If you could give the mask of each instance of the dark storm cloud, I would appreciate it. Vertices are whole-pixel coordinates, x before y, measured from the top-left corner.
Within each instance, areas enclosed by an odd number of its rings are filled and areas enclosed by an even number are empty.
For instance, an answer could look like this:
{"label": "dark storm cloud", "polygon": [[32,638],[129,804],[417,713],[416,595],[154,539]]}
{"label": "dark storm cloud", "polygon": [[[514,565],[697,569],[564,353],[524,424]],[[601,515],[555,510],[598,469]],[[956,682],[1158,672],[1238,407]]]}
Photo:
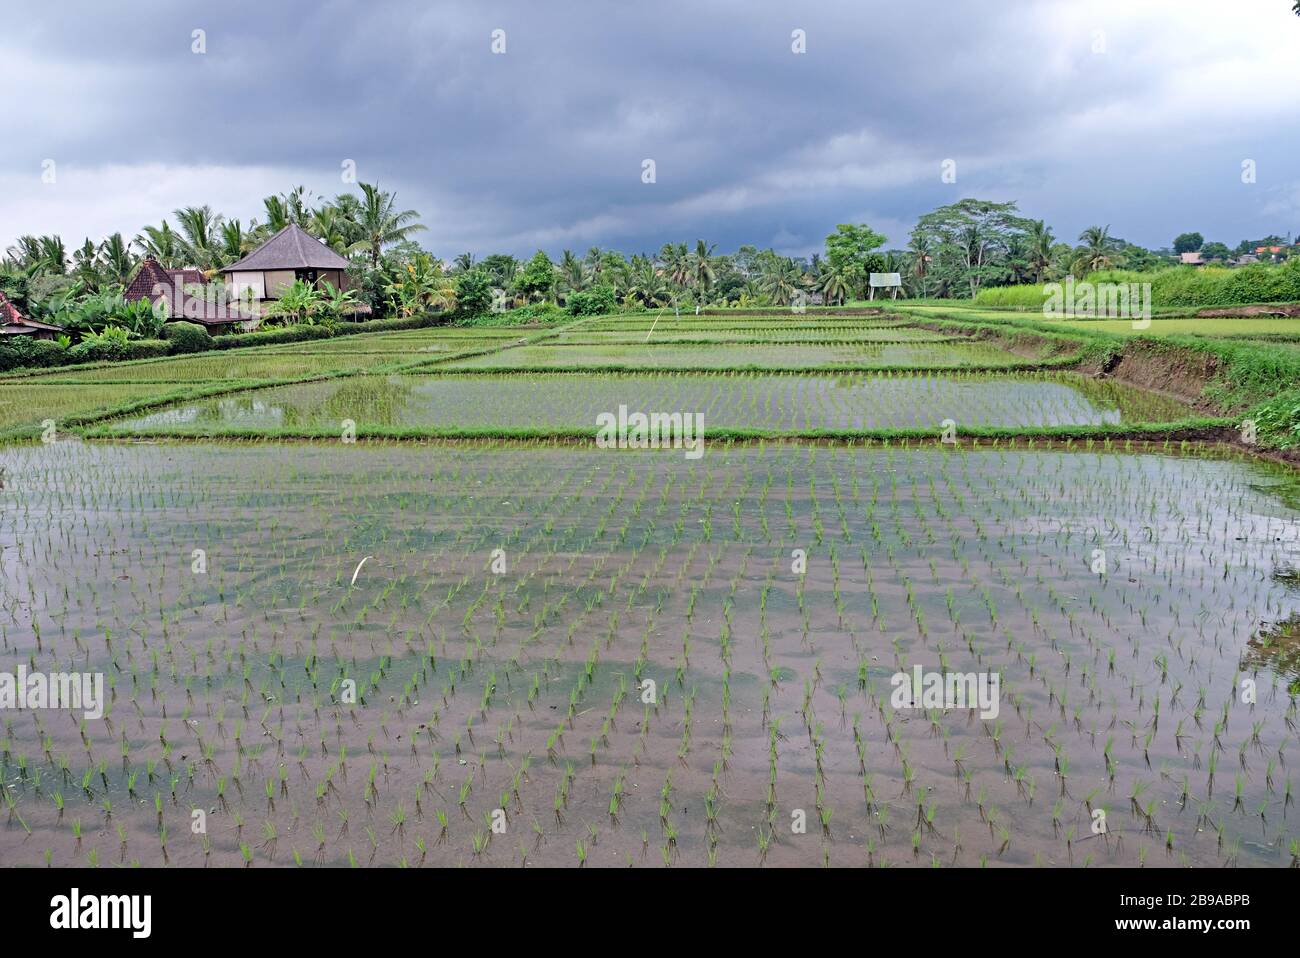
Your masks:
{"label": "dark storm cloud", "polygon": [[[438,254],[615,246],[633,252],[700,235],[728,250],[745,241],[802,252],[816,247],[836,222],[871,221],[901,245],[917,214],[967,194],[1019,200],[1025,213],[1049,219],[1067,239],[1095,221],[1130,239],[1158,245],[1185,227],[1228,241],[1300,225],[1293,97],[1260,97],[1258,85],[1296,53],[1300,24],[1283,9],[1225,22],[1221,6],[1180,3],[704,3],[554,2],[196,3],[150,0],[126,5],[8,3],[0,46],[17,112],[15,145],[0,157],[0,243],[19,232],[63,230],[68,237],[113,228],[132,234],[178,205],[227,200],[221,211],[246,219],[259,213],[261,194],[303,183],[325,196],[341,190],[340,163],[353,158],[361,177],[395,190],[430,226],[422,241]],[[45,157],[81,174],[42,191],[38,172]],[[1260,162],[1260,182],[1244,193],[1237,170],[1247,156]],[[957,161],[958,184],[940,183],[940,162]],[[195,29],[206,30],[207,54],[190,52]],[[790,51],[794,29],[806,31],[807,54]],[[640,182],[645,158],[657,164],[657,183]],[[505,30],[507,53],[490,51],[494,29]]]}

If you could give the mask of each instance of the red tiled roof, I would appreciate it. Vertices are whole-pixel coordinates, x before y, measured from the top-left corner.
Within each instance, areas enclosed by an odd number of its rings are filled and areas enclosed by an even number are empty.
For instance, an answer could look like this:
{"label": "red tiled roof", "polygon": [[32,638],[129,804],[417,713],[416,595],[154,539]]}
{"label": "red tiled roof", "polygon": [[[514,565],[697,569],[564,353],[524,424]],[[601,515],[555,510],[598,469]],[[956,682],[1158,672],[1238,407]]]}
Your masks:
{"label": "red tiled roof", "polygon": [[124,297],[128,303],[144,299],[152,301],[163,294],[163,290],[170,293],[174,286],[174,280],[153,258],[146,258],[140,265],[135,276],[125,290]]}
{"label": "red tiled roof", "polygon": [[18,324],[23,322],[24,318],[3,293],[0,293],[0,325],[11,324]]}
{"label": "red tiled roof", "polygon": [[165,271],[171,280],[179,280],[183,287],[189,285],[205,285],[207,281],[206,277],[200,269],[174,269]]}
{"label": "red tiled roof", "polygon": [[0,292],[0,333],[7,334],[22,334],[37,330],[62,332],[62,327],[29,319],[23,316],[4,294]]}

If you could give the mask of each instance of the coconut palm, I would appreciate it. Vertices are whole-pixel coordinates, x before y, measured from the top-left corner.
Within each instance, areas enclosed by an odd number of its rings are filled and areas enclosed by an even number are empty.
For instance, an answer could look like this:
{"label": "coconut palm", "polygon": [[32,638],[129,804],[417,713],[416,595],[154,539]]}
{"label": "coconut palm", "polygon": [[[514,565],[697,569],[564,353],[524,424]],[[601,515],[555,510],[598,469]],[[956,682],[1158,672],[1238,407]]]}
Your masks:
{"label": "coconut palm", "polygon": [[690,259],[690,280],[699,292],[699,298],[702,302],[706,299],[716,280],[716,270],[713,258],[713,253],[717,244],[708,245],[702,240],[697,240],[696,248]]}
{"label": "coconut palm", "polygon": [[854,279],[853,270],[850,264],[843,264],[837,267],[822,263],[821,273],[818,279],[818,283],[827,303],[841,305],[850,297]]}
{"label": "coconut palm", "polygon": [[250,229],[245,231],[240,220],[236,219],[222,223],[219,251],[222,265],[227,265],[240,259],[254,248],[257,243],[258,228],[255,220],[250,225]]}
{"label": "coconut palm", "polygon": [[590,285],[591,274],[586,264],[571,251],[566,249],[562,252],[562,256],[557,268],[559,273],[560,284],[566,292],[579,292],[586,288]]}
{"label": "coconut palm", "polygon": [[1116,251],[1114,240],[1109,235],[1109,227],[1090,226],[1080,234],[1079,239],[1083,245],[1078,252],[1075,259],[1075,265],[1082,275],[1111,267],[1114,263],[1114,255]]}
{"label": "coconut palm", "polygon": [[220,231],[225,219],[206,205],[198,207],[188,207],[174,211],[181,234],[181,249],[188,264],[207,271],[218,266],[221,254]]}
{"label": "coconut palm", "polygon": [[316,237],[324,241],[327,246],[336,252],[345,253],[349,246],[348,228],[350,224],[338,207],[326,203],[312,212],[307,231]]}
{"label": "coconut palm", "polygon": [[137,260],[132,254],[129,247],[120,233],[114,233],[102,242],[98,249],[97,263],[101,277],[108,283],[122,287],[126,286],[137,264]]}
{"label": "coconut palm", "polygon": [[1028,225],[1025,248],[1027,264],[1033,275],[1035,282],[1041,283],[1045,275],[1053,264],[1053,249],[1055,238],[1051,229],[1041,220],[1031,220]]}
{"label": "coconut palm", "polygon": [[683,243],[665,243],[659,252],[659,260],[663,268],[668,281],[678,287],[685,287],[691,274],[691,259],[687,244]]}
{"label": "coconut palm", "polygon": [[764,258],[758,285],[765,295],[776,305],[789,305],[802,285],[803,271],[793,259],[773,254]]}
{"label": "coconut palm", "polygon": [[159,226],[145,226],[141,234],[137,235],[133,242],[143,256],[154,259],[166,270],[182,267],[183,254],[181,237],[173,230],[166,220]]}
{"label": "coconut palm", "polygon": [[263,201],[266,218],[265,228],[268,233],[278,233],[290,224],[289,212],[282,197],[278,195],[266,196]]}
{"label": "coconut palm", "polygon": [[397,210],[394,194],[380,190],[377,185],[361,183],[360,187],[363,194],[356,221],[362,237],[350,250],[367,252],[372,270],[378,268],[383,248],[388,245],[409,239],[413,233],[426,228],[417,222],[419,215],[415,210]]}
{"label": "coconut palm", "polygon": [[647,306],[665,305],[672,300],[672,291],[667,280],[652,260],[644,256],[634,256],[629,269],[629,281],[625,295]]}

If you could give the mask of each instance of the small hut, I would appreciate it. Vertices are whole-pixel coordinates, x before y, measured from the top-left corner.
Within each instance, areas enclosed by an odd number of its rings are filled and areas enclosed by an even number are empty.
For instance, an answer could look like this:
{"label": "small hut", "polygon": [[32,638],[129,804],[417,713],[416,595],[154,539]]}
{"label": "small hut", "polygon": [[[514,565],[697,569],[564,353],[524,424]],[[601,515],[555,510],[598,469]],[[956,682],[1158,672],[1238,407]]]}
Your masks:
{"label": "small hut", "polygon": [[28,336],[35,339],[53,340],[62,331],[61,327],[28,319],[22,315],[3,293],[0,293],[0,337],[17,336]]}
{"label": "small hut", "polygon": [[257,303],[278,299],[285,289],[298,280],[320,287],[327,282],[337,289],[346,289],[349,261],[296,225],[290,224],[246,256],[221,270],[233,297],[250,297]]}

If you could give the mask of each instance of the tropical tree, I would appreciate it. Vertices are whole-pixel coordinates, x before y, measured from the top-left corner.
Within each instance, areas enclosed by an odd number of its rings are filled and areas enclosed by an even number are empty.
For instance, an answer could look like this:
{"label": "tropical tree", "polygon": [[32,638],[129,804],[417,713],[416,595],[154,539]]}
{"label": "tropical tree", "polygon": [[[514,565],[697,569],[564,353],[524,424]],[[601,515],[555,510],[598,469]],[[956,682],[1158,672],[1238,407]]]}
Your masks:
{"label": "tropical tree", "polygon": [[571,251],[566,249],[562,253],[561,260],[557,267],[559,275],[559,285],[565,292],[579,292],[585,289],[590,283],[591,275],[588,266]]}
{"label": "tropical tree", "polygon": [[1116,244],[1109,234],[1109,227],[1090,226],[1080,234],[1079,239],[1082,245],[1077,252],[1074,265],[1081,275],[1109,268],[1115,264]]}
{"label": "tropical tree", "polygon": [[691,259],[687,244],[683,243],[665,243],[659,253],[659,260],[664,270],[664,274],[670,283],[680,288],[684,288],[691,274]]}
{"label": "tropical tree", "polygon": [[[880,256],[874,252],[886,241],[886,237],[864,224],[838,224],[834,233],[827,236],[825,242],[827,253],[826,259],[831,270],[838,272],[854,291],[864,289],[869,274],[879,265]],[[815,270],[820,267],[820,263],[814,263]]]}
{"label": "tropical tree", "polygon": [[963,286],[972,299],[984,284],[1005,280],[1009,273],[1009,258],[1017,240],[1024,235],[1027,222],[1017,215],[1016,204],[964,198],[956,203],[941,207],[921,217],[914,232],[926,237],[934,251],[930,269],[939,285]]}
{"label": "tropical tree", "polygon": [[120,231],[111,235],[100,244],[96,260],[102,280],[117,286],[125,287],[134,271],[138,261],[132,254]]}
{"label": "tropical tree", "polygon": [[173,269],[183,266],[182,240],[166,220],[159,226],[145,226],[140,234],[135,237],[134,244],[145,257],[153,258],[165,269]]}
{"label": "tropical tree", "polygon": [[181,235],[181,250],[188,264],[206,271],[221,265],[221,240],[220,231],[225,219],[206,205],[196,207],[188,207],[174,211]]}
{"label": "tropical tree", "polygon": [[822,268],[821,274],[818,278],[818,285],[827,303],[839,305],[844,303],[851,295],[856,278],[854,269],[851,265],[845,264],[838,266],[827,265]]}
{"label": "tropical tree", "polygon": [[672,301],[672,290],[668,281],[652,259],[645,256],[634,256],[628,268],[628,279],[623,298],[638,302],[648,307],[665,305]]}
{"label": "tropical tree", "polygon": [[713,255],[716,244],[708,245],[702,240],[697,240],[696,248],[690,259],[690,280],[698,291],[700,300],[707,301],[708,295],[716,280],[717,276]]}
{"label": "tropical tree", "polygon": [[452,310],[456,303],[456,284],[443,273],[441,262],[424,252],[415,256],[396,272],[395,277],[386,288],[393,311],[402,316],[420,315],[435,310]]}
{"label": "tropical tree", "polygon": [[515,278],[514,290],[528,301],[548,299],[554,294],[557,278],[555,267],[547,254],[539,249]]}
{"label": "tropical tree", "polygon": [[1036,283],[1041,283],[1053,264],[1053,248],[1056,242],[1052,231],[1043,220],[1031,220],[1028,224],[1024,248],[1026,256],[1026,263]]}
{"label": "tropical tree", "polygon": [[418,222],[419,214],[413,210],[398,210],[394,194],[380,190],[377,185],[361,183],[362,196],[356,219],[362,238],[352,246],[352,251],[365,251],[368,255],[372,269],[378,269],[381,255],[385,246],[407,239],[415,232],[426,229]]}
{"label": "tropical tree", "polygon": [[759,281],[759,287],[772,303],[779,306],[788,305],[792,302],[802,283],[803,271],[794,259],[780,256],[768,250],[770,255],[765,257]]}
{"label": "tropical tree", "polygon": [[245,231],[240,220],[234,219],[222,224],[220,232],[221,236],[219,250],[221,265],[228,265],[237,261],[253,249],[256,243],[255,235],[257,228],[255,220],[250,231]]}
{"label": "tropical tree", "polygon": [[930,236],[921,232],[913,232],[909,240],[908,249],[910,256],[909,274],[912,279],[915,290],[923,298],[929,295],[931,282],[930,265],[933,257],[934,247]]}

